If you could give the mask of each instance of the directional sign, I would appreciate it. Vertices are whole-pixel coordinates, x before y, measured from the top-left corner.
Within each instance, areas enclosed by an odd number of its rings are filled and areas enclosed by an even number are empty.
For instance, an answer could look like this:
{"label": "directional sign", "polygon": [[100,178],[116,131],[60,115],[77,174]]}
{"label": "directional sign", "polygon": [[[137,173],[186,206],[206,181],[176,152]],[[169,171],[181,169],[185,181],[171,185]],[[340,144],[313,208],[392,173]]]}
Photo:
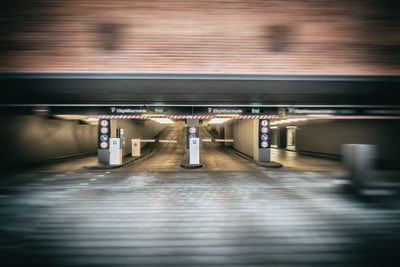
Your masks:
{"label": "directional sign", "polygon": [[[222,115],[226,114],[245,115],[279,115],[279,108],[271,107],[267,107],[249,106],[245,107],[229,106],[210,106],[206,107],[192,106],[158,106],[146,105],[108,106],[98,105],[100,106],[51,106],[48,113],[51,115],[66,115],[70,114],[93,115],[111,115],[115,116],[144,115],[161,115],[159,114],[168,115],[185,115],[189,116],[196,115]],[[29,114],[33,110],[29,107]]]}
{"label": "directional sign", "polygon": [[103,133],[100,137],[100,140],[104,142],[106,142],[108,139],[108,135],[104,134]]}
{"label": "directional sign", "polygon": [[263,141],[267,141],[268,139],[268,135],[266,134],[262,134],[261,137],[262,142]]}

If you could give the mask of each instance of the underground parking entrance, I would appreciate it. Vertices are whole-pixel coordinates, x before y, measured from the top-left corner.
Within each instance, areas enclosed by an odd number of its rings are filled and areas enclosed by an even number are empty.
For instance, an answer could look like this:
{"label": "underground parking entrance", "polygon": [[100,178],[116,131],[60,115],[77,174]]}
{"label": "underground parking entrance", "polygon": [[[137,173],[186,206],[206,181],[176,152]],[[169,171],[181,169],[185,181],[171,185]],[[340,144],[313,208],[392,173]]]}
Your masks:
{"label": "underground parking entrance", "polygon": [[[56,167],[44,169],[55,173],[28,172],[3,179],[0,188],[3,201],[0,210],[3,217],[1,231],[5,244],[1,258],[9,265],[67,266],[108,265],[137,265],[160,266],[167,262],[170,266],[185,265],[206,265],[210,262],[230,266],[240,263],[262,266],[269,262],[272,266],[282,262],[288,266],[309,262],[337,265],[362,266],[372,258],[378,262],[394,256],[399,235],[397,229],[393,227],[400,219],[396,210],[385,207],[362,205],[342,192],[342,184],[347,181],[335,172],[341,168],[338,161],[300,155],[291,147],[284,147],[285,135],[289,129],[295,129],[295,149],[317,148],[326,143],[344,142],[340,132],[346,131],[345,136],[349,137],[349,130],[369,128],[369,136],[379,136],[379,130],[394,129],[395,121],[388,119],[373,122],[380,127],[371,128],[371,123],[361,119],[355,120],[316,116],[308,114],[256,115],[221,114],[226,116],[194,117],[202,114],[115,115],[99,112],[67,112],[51,113],[50,109],[41,108],[41,115],[25,115],[12,118],[14,125],[23,125],[13,134],[22,141],[26,131],[42,146],[32,143],[25,152],[32,157],[38,155],[29,153],[50,151],[51,147],[68,151],[76,144],[81,148],[89,144],[91,159],[79,158],[74,164],[68,159]],[[97,151],[108,148],[101,143],[108,141],[107,145],[117,139],[116,160],[124,154],[126,158],[139,157],[130,163],[115,169],[91,170],[82,167],[96,164],[103,155]],[[180,166],[188,151],[187,136],[190,140],[203,140],[199,155],[204,167],[196,169],[185,169]],[[269,142],[271,160],[283,163],[284,167],[277,169],[262,167],[252,158],[254,149],[263,149],[263,141]],[[105,165],[110,165],[111,151],[109,158]]]}
{"label": "underground parking entrance", "polygon": [[[252,170],[260,168],[279,168],[283,165],[271,160],[270,143],[270,120],[279,117],[277,109],[268,108],[260,115],[260,108],[199,107],[156,107],[152,108],[146,107],[110,107],[111,114],[89,115],[85,119],[97,124],[98,130],[97,140],[98,144],[97,153],[98,163],[93,166],[85,166],[90,169],[125,168],[125,169],[155,171],[160,170],[202,169],[219,171],[228,170]],[[68,118],[69,115],[56,115],[60,118]]]}
{"label": "underground parking entrance", "polygon": [[[248,171],[282,169],[297,169],[307,171],[343,171],[342,158],[342,144],[377,144],[379,152],[374,155],[379,164],[396,165],[396,158],[393,148],[395,137],[388,136],[388,130],[399,127],[395,109],[382,110],[361,108],[302,108],[259,106],[222,106],[114,105],[48,105],[15,107],[10,116],[3,116],[3,125],[12,124],[13,128],[5,127],[4,135],[13,136],[5,146],[7,157],[3,159],[3,164],[19,163],[28,166],[32,161],[43,162],[42,170],[49,170],[84,171],[96,169],[107,169],[115,171]],[[29,149],[15,149],[19,146]],[[386,112],[386,116],[378,115]]]}
{"label": "underground parking entrance", "polygon": [[[271,161],[270,146],[271,134],[270,123],[271,119],[280,117],[278,108],[231,107],[175,106],[101,106],[47,105],[49,106],[15,107],[18,112],[9,119],[24,131],[30,131],[37,141],[29,145],[29,152],[21,157],[21,161],[37,160],[53,162],[53,158],[59,161],[88,156],[81,161],[86,169],[107,169],[156,171],[160,170],[181,171],[198,168],[202,170],[252,170],[266,167],[278,167],[282,166]],[[25,137],[17,135],[16,139]],[[22,140],[19,145],[27,141]],[[79,166],[78,162],[75,169]]]}

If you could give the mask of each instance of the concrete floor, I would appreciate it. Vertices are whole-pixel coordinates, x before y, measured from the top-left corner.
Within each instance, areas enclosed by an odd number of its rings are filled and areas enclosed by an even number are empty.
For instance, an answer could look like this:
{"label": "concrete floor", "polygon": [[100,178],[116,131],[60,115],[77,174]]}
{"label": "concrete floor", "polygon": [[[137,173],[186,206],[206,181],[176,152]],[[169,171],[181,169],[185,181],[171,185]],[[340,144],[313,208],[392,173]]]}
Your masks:
{"label": "concrete floor", "polygon": [[[170,126],[168,130],[164,131],[162,135],[159,137],[160,139],[177,140],[178,144],[168,143],[163,143],[153,144],[153,152],[150,156],[135,162],[119,170],[120,171],[182,171],[180,164],[186,153],[186,131],[185,126],[178,126],[176,127]],[[264,169],[249,161],[224,150],[222,144],[210,143],[204,143],[201,152],[201,160],[204,166],[202,169],[195,169],[190,171],[244,171],[254,171]],[[213,138],[204,128],[200,128],[200,138]]]}
{"label": "concrete floor", "polygon": [[214,266],[396,266],[400,244],[400,213],[397,202],[381,201],[362,202],[343,192],[343,180],[330,172],[277,171],[260,170],[255,172],[218,172],[212,171],[190,172],[185,171],[175,172],[78,172],[41,173],[33,172],[4,176],[0,183],[0,266]]}
{"label": "concrete floor", "polygon": [[[14,173],[3,173],[0,183],[0,266],[359,266],[399,266],[398,253],[400,246],[400,220],[399,199],[388,197],[370,199],[366,202],[346,193],[339,163],[332,161],[299,155],[289,151],[272,150],[273,159],[288,165],[281,169],[265,169],[229,152],[216,144],[205,144],[201,155],[206,167],[196,170],[186,170],[179,167],[185,148],[183,128],[176,127],[164,132],[161,138],[181,140],[178,144],[156,144],[151,155],[122,168],[111,170],[86,170],[81,166],[96,160],[95,156],[68,160],[33,171]],[[202,131],[201,137],[209,137],[208,132]]]}
{"label": "concrete floor", "polygon": [[271,148],[271,156],[272,160],[279,162],[287,168],[296,170],[309,171],[343,171],[343,166],[341,162],[337,160],[335,160],[313,156],[304,155],[300,153],[293,151]]}

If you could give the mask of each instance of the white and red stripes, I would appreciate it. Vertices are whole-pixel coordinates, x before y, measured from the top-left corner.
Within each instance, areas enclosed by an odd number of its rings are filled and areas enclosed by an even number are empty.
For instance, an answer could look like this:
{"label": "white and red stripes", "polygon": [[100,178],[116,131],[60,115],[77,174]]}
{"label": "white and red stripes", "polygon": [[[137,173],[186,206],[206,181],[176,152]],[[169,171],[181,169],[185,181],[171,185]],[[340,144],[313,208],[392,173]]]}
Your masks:
{"label": "white and red stripes", "polygon": [[147,142],[156,143],[177,143],[177,140],[167,140],[151,139],[140,139],[140,142],[143,143],[149,143]]}
{"label": "white and red stripes", "polygon": [[230,142],[230,143],[235,141],[233,140],[235,139],[202,139],[203,142]]}
{"label": "white and red stripes", "polygon": [[142,119],[145,118],[141,115],[98,115],[97,118],[102,119]]}
{"label": "white and red stripes", "polygon": [[94,116],[100,119],[141,119],[158,118],[181,119],[204,119],[221,118],[244,119],[274,119],[279,118],[278,116],[274,115],[234,115],[236,116],[228,115],[97,115],[99,116]]}

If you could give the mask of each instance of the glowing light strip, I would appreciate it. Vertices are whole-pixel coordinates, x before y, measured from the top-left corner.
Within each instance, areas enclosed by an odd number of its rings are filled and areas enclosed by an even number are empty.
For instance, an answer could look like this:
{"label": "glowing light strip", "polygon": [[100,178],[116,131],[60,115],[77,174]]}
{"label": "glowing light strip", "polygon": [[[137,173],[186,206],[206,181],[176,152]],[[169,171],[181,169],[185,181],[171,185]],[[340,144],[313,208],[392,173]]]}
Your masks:
{"label": "glowing light strip", "polygon": [[168,118],[151,118],[149,119],[157,122],[161,124],[172,124],[175,122]]}

